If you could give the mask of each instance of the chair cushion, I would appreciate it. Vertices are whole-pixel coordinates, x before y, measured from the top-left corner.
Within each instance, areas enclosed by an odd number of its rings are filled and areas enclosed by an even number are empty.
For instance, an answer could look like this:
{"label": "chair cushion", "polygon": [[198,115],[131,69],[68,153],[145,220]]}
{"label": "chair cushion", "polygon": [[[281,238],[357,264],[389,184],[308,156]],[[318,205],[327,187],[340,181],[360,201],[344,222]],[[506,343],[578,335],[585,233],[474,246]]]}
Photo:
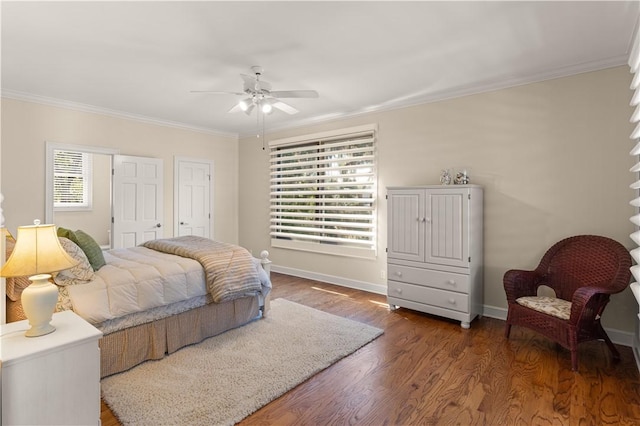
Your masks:
{"label": "chair cushion", "polygon": [[552,316],[565,320],[569,320],[571,311],[571,302],[558,298],[542,296],[535,296],[531,297],[523,297],[516,299],[516,302],[521,305],[539,312],[545,313]]}

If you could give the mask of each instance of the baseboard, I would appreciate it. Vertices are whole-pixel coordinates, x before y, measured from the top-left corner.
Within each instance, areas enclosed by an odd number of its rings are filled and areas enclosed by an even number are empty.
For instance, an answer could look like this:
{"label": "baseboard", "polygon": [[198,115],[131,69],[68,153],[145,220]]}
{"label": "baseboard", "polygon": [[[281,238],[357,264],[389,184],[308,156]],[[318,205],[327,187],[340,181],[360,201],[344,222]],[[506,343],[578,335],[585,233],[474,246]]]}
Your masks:
{"label": "baseboard", "polygon": [[272,265],[271,270],[275,272],[298,277],[320,281],[341,286],[365,291],[377,294],[387,295],[387,286],[376,284],[324,274],[276,265]]}
{"label": "baseboard", "polygon": [[[353,280],[341,277],[276,265],[272,265],[271,270],[278,273],[324,282],[341,286],[383,295],[387,295],[387,287],[384,285],[370,283],[357,280]],[[634,334],[630,332],[609,328],[604,328],[611,339],[613,343],[625,346],[632,347],[640,371],[640,348],[634,346]],[[483,305],[483,316],[506,321],[507,313],[507,309],[488,305]]]}
{"label": "baseboard", "polygon": [[[612,342],[623,346],[634,347],[634,334],[630,332],[605,327],[605,330]],[[483,316],[484,316],[501,320],[506,321],[507,313],[507,309],[488,305],[483,305]],[[639,357],[640,353],[638,353]]]}

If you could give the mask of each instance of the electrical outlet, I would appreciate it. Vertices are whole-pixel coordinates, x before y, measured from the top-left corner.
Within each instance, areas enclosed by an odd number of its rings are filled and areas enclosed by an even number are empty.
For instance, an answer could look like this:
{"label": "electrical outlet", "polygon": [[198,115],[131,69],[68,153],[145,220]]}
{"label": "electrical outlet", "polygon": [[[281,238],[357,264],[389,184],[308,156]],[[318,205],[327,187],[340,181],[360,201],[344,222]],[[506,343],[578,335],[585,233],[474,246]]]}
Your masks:
{"label": "electrical outlet", "polygon": [[383,269],[380,271],[380,275],[383,280],[387,279],[386,278],[386,270]]}

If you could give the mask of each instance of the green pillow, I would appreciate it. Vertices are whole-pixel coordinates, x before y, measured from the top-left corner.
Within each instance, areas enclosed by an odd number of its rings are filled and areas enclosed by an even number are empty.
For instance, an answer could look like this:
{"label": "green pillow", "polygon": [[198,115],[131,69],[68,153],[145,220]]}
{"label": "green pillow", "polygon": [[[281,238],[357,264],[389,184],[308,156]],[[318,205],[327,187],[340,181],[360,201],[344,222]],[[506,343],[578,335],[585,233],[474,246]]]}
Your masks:
{"label": "green pillow", "polygon": [[61,227],[57,227],[57,236],[66,238],[72,241],[77,244],[77,238],[75,234],[72,230]]}
{"label": "green pillow", "polygon": [[73,241],[83,250],[89,261],[94,271],[99,270],[102,266],[106,265],[106,263],[102,250],[96,241],[88,234],[81,230],[76,230],[75,233],[76,240],[69,238]]}

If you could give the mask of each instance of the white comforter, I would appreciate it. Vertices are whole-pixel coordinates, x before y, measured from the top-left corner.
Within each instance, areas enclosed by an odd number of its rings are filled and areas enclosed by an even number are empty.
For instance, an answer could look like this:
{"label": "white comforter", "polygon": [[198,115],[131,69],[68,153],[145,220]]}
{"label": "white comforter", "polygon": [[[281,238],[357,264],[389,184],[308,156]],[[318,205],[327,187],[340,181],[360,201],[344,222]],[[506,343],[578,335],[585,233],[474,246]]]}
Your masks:
{"label": "white comforter", "polygon": [[[107,264],[98,270],[94,280],[86,284],[68,286],[70,296],[74,311],[88,321],[95,324],[108,320],[189,299],[207,294],[204,270],[198,261],[183,257],[159,252],[143,247],[135,247],[126,249],[115,249],[104,253]],[[256,261],[260,278],[264,285],[270,287],[266,274]]]}

